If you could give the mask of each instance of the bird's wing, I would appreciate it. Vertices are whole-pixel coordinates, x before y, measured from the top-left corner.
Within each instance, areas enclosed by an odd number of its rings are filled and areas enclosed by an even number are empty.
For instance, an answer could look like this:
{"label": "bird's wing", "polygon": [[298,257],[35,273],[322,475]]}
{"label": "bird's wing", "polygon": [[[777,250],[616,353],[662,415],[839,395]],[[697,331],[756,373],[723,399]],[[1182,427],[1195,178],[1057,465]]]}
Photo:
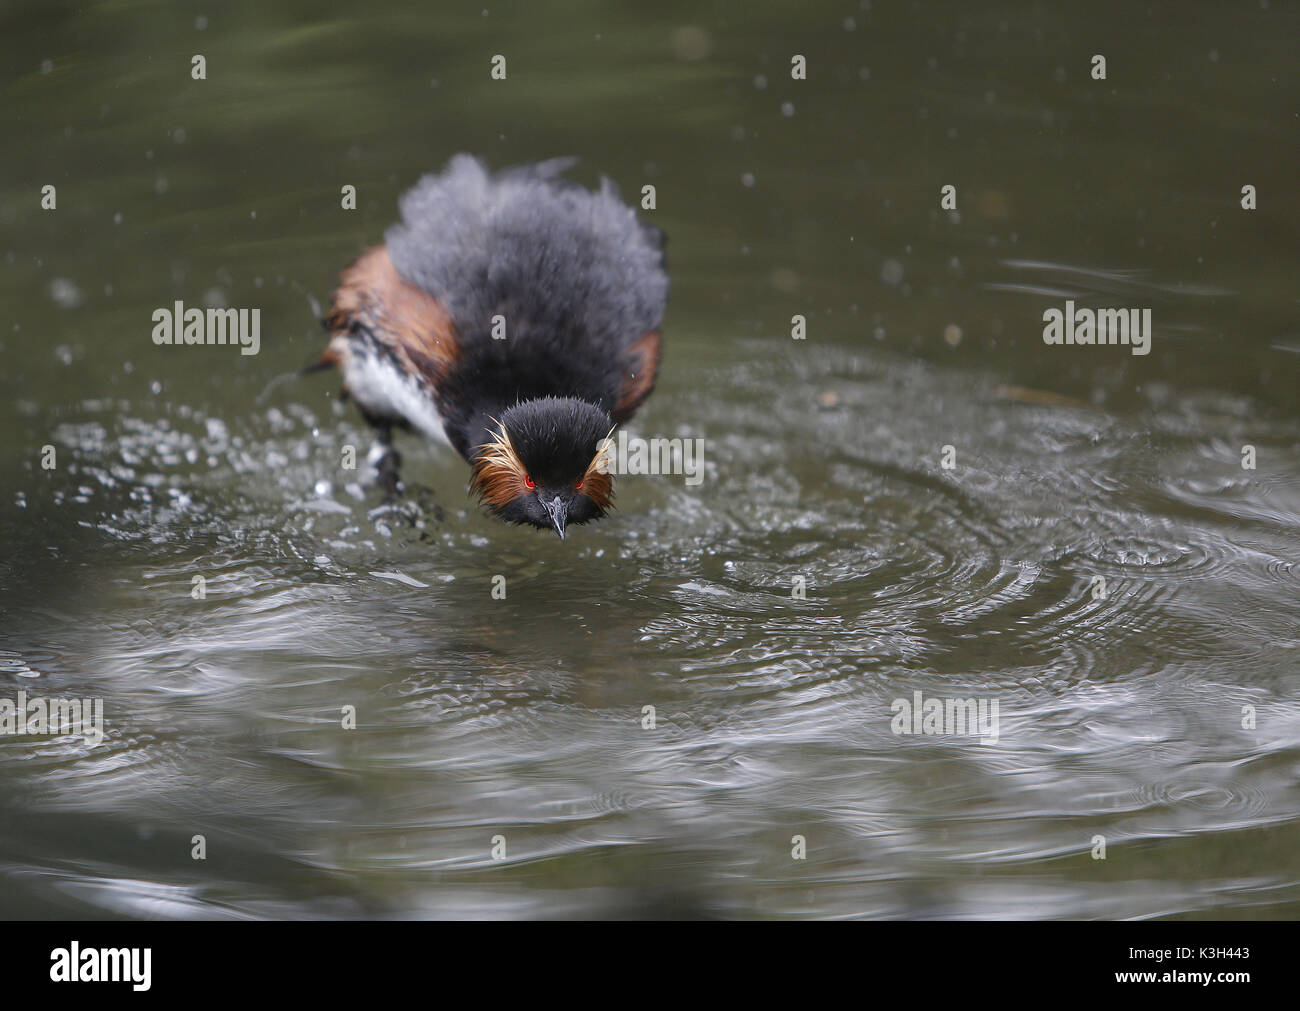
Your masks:
{"label": "bird's wing", "polygon": [[326,325],[337,335],[366,336],[401,360],[408,373],[436,381],[446,375],[461,355],[452,316],[437,298],[405,280],[397,273],[384,244],[370,249],[343,272]]}
{"label": "bird's wing", "polygon": [[611,414],[614,421],[620,424],[629,419],[653,390],[655,384],[662,351],[661,337],[658,330],[647,332],[623,352],[623,373],[620,396]]}

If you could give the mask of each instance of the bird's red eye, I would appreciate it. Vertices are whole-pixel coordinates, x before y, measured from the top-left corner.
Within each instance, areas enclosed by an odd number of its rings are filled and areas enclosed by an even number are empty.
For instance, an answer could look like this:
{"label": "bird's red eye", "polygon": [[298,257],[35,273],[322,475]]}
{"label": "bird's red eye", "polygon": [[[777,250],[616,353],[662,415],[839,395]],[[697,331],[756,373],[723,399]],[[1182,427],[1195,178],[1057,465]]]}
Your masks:
{"label": "bird's red eye", "polygon": [[524,480],[526,487],[530,489],[534,488],[535,486],[534,482],[529,475],[525,475]]}
{"label": "bird's red eye", "polygon": [[583,485],[583,481],[579,480],[575,486],[575,490],[580,490]]}

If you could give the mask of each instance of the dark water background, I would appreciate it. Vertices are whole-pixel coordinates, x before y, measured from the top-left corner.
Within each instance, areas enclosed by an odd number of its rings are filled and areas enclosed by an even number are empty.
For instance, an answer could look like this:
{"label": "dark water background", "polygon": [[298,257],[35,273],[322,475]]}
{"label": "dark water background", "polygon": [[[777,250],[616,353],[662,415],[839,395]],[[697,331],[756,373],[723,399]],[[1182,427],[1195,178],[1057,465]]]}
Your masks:
{"label": "dark water background", "polygon": [[[0,4],[4,156],[0,161],[0,695],[102,698],[107,739],[0,735],[0,915],[167,917],[510,916],[1294,917],[1300,914],[1300,326],[1297,322],[1297,6],[1283,3],[1082,3],[496,4],[364,4],[327,16],[314,4]],[[653,183],[674,279],[660,387],[631,430],[706,439],[707,478],[622,478],[616,516],[565,541],[491,523],[466,500],[464,464],[406,440],[407,476],[443,509],[394,517],[338,463],[342,445],[366,446],[364,427],[324,376],[257,394],[321,347],[315,315],[343,264],[382,235],[403,189],[462,149],[501,165],[572,153],[584,182],[607,173],[631,196]],[[153,346],[151,312],[174,302],[262,308],[262,352]],[[1065,302],[1152,309],[1153,351],[1043,345],[1042,312]],[[914,694],[999,701],[999,740],[893,734],[891,702]],[[342,185],[358,187],[358,210],[339,209]],[[190,80],[192,54],[207,56],[207,81]],[[808,80],[790,79],[793,53],[808,57]],[[1107,81],[1089,78],[1092,54],[1107,56]],[[790,339],[792,315],[807,316],[808,340]],[[958,212],[939,209],[946,184],[957,186]],[[57,186],[57,211],[40,210],[43,185]],[[507,56],[507,81],[489,79],[496,53]]]}

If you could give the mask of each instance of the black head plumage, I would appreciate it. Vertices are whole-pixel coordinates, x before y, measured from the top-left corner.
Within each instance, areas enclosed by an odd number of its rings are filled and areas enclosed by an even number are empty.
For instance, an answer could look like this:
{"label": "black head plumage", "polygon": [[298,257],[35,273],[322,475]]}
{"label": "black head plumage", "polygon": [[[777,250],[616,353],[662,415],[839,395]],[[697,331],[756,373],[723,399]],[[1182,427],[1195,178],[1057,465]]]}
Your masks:
{"label": "black head plumage", "polygon": [[602,408],[579,399],[548,397],[520,402],[504,412],[489,440],[476,449],[471,487],[500,520],[555,529],[562,537],[567,526],[601,518],[612,505],[612,485],[608,470],[612,461],[606,441],[613,427],[610,417]]}

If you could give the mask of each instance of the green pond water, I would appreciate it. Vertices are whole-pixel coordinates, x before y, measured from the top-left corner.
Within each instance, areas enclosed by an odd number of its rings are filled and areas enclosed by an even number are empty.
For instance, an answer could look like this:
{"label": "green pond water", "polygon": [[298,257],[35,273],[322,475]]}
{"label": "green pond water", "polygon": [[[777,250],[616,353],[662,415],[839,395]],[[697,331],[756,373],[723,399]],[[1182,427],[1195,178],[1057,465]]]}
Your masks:
{"label": "green pond water", "polygon": [[[325,15],[313,3],[0,4],[0,100],[7,143],[0,174],[0,696],[100,700],[104,735],[0,733],[0,915],[11,917],[1135,917],[1300,917],[1300,326],[1297,322],[1297,8],[1291,4],[725,3],[484,4],[368,4]],[[559,539],[492,522],[466,496],[467,467],[451,453],[403,439],[411,509],[394,514],[340,452],[369,438],[328,374],[263,389],[315,357],[337,272],[393,222],[400,193],[461,150],[500,166],[570,154],[588,185],[607,175],[634,201],[651,184],[673,281],[659,385],[629,432],[704,441],[704,477],[622,476],[615,515]],[[261,349],[154,346],[151,313],[175,303],[260,308]],[[1151,310],[1150,348],[1044,344],[1044,311],[1067,305]],[[997,736],[895,733],[897,700],[996,701]]]}

